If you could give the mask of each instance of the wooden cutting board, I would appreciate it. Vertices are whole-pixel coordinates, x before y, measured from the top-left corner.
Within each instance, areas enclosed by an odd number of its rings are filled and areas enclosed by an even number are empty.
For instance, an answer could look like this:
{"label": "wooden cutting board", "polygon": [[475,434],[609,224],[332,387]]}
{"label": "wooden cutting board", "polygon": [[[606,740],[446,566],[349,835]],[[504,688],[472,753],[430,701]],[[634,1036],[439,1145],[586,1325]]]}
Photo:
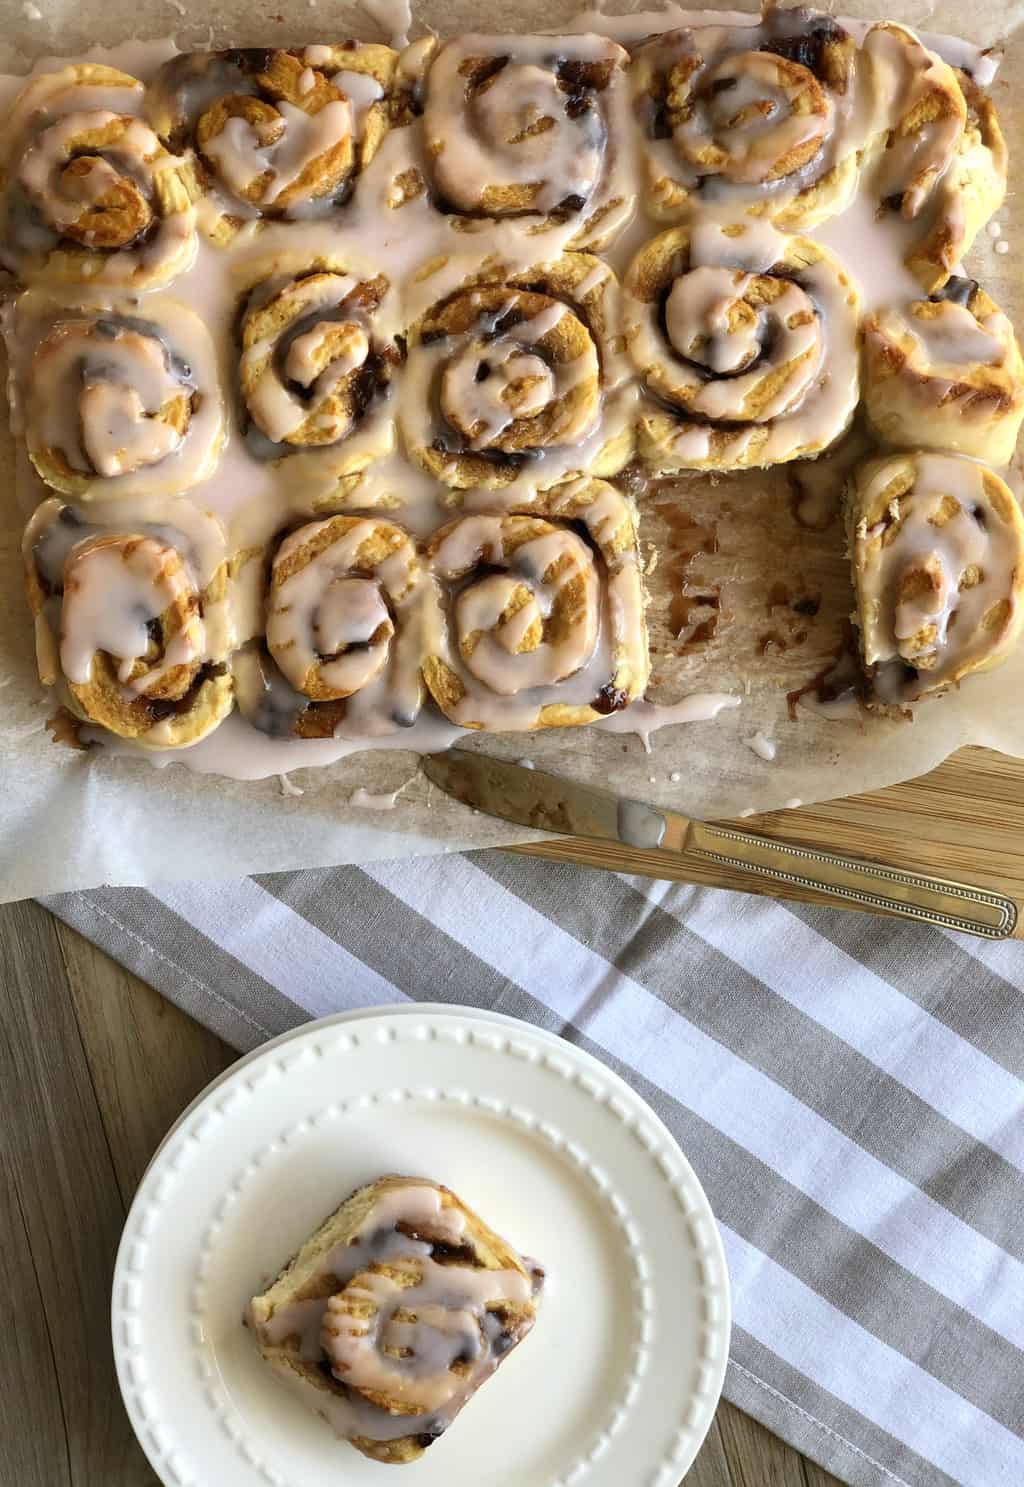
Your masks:
{"label": "wooden cutting board", "polygon": [[[1024,939],[1024,761],[979,748],[966,748],[931,772],[917,779],[866,794],[750,818],[734,824],[776,840],[867,860],[899,869],[936,876],[1004,894],[1016,902],[1019,911],[1015,937]],[[602,868],[852,908],[825,893],[760,878],[728,867],[685,859],[677,868],[668,854],[579,838],[557,838],[513,849],[520,852]]]}

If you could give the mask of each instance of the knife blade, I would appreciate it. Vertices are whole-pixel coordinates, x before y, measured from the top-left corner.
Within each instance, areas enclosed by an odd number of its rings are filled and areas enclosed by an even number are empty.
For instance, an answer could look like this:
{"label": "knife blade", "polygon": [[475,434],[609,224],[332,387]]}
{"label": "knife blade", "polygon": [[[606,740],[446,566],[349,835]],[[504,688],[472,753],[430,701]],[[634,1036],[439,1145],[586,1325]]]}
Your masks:
{"label": "knife blade", "polygon": [[454,748],[421,759],[423,774],[447,794],[488,815],[558,835],[606,841],[671,857],[675,868],[684,868],[687,856],[706,867],[710,862],[750,874],[753,880],[764,879],[825,894],[848,906],[935,924],[992,939],[1011,938],[1018,926],[1017,904],[1008,896],[978,887],[782,841],[724,823],[704,823],[635,799],[482,753]]}
{"label": "knife blade", "polygon": [[663,848],[680,852],[691,824],[688,819],[594,787],[584,787],[562,777],[483,754],[453,748],[447,752],[426,756],[421,763],[424,774],[442,790],[484,813],[536,829],[621,843],[636,848]]}

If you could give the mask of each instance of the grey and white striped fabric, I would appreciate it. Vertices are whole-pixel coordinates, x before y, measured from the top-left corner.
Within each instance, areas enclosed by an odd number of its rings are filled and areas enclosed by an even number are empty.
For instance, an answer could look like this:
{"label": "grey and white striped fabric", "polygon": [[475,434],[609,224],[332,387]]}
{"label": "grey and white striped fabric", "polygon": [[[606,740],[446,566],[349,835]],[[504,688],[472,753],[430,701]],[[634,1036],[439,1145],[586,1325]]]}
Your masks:
{"label": "grey and white striped fabric", "polygon": [[536,1022],[584,1046],[633,1083],[672,1129],[698,1172],[722,1225],[734,1289],[735,1329],[726,1396],[846,1481],[876,1487],[1019,1487],[1024,1481],[1024,1177],[1024,946],[981,942],[926,928],[488,853],[281,875],[221,884],[184,883],[158,891],[114,889],[49,899],[49,907],[240,1049],[249,1048],[313,1015],[410,999],[487,1007]]}

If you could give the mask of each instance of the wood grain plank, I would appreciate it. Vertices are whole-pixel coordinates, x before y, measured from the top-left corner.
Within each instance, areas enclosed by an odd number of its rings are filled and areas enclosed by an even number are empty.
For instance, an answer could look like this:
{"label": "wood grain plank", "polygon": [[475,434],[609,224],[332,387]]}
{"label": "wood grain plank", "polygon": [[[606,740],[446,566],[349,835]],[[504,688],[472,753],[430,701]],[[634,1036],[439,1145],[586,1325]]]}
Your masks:
{"label": "wood grain plank", "polygon": [[836,1478],[826,1471],[816,1463],[805,1457],[801,1457],[808,1487],[840,1487]]}
{"label": "wood grain plank", "polygon": [[61,923],[55,923],[75,1013],[123,1202],[127,1208],[148,1162],[171,1124],[204,1086],[238,1057],[237,1053],[76,932]]}
{"label": "wood grain plank", "polygon": [[[1017,934],[1024,938],[1024,762],[979,747],[963,750],[925,777],[868,794],[750,818],[737,824],[772,839],[847,854],[915,872],[929,873],[1009,894],[1022,912]],[[680,859],[678,865],[664,854],[578,838],[557,838],[509,850],[603,869],[690,882],[845,908],[851,907],[821,892],[761,879],[729,867]]]}
{"label": "wood grain plank", "polygon": [[841,1487],[836,1479],[805,1459],[771,1433],[758,1422],[724,1401],[716,1417],[720,1428],[735,1487]]}
{"label": "wood grain plank", "polygon": [[5,1148],[0,1151],[0,1284],[5,1301],[6,1319],[0,1334],[0,1453],[11,1482],[71,1487],[70,1464],[64,1418],[62,1414],[56,1354],[48,1322],[44,1296],[33,1260],[31,1241],[18,1196],[15,1176]]}
{"label": "wood grain plank", "polygon": [[730,1407],[723,1402],[719,1407],[707,1437],[690,1470],[685,1477],[685,1487],[735,1487],[735,1480],[730,1467],[726,1446],[723,1440],[720,1422],[722,1411]]}
{"label": "wood grain plank", "polygon": [[[124,1211],[74,1015],[54,923],[45,911],[30,902],[0,909],[0,979],[5,1001],[0,1082],[5,1098],[4,1145],[38,1285],[44,1315],[55,1342],[52,1354],[67,1459],[62,1475],[37,1477],[38,1487],[65,1480],[73,1487],[93,1487],[99,1483],[131,1487],[152,1481],[120,1404],[112,1364],[109,1335],[109,1287],[114,1258]],[[53,1423],[53,1393],[19,1424],[33,1433]]]}

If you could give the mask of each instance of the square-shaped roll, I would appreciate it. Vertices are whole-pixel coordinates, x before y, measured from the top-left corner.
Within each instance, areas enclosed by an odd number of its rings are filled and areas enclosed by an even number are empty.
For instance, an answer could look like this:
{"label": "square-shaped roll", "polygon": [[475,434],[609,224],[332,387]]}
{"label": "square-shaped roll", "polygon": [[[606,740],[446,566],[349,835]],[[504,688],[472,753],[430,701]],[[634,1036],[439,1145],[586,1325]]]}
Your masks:
{"label": "square-shaped roll", "polygon": [[262,1355],[282,1381],[362,1453],[383,1463],[402,1464],[416,1460],[448,1427],[465,1404],[534,1325],[543,1270],[523,1259],[449,1189],[425,1179],[387,1176],[355,1191],[309,1238],[266,1291],[251,1300],[248,1317]]}

